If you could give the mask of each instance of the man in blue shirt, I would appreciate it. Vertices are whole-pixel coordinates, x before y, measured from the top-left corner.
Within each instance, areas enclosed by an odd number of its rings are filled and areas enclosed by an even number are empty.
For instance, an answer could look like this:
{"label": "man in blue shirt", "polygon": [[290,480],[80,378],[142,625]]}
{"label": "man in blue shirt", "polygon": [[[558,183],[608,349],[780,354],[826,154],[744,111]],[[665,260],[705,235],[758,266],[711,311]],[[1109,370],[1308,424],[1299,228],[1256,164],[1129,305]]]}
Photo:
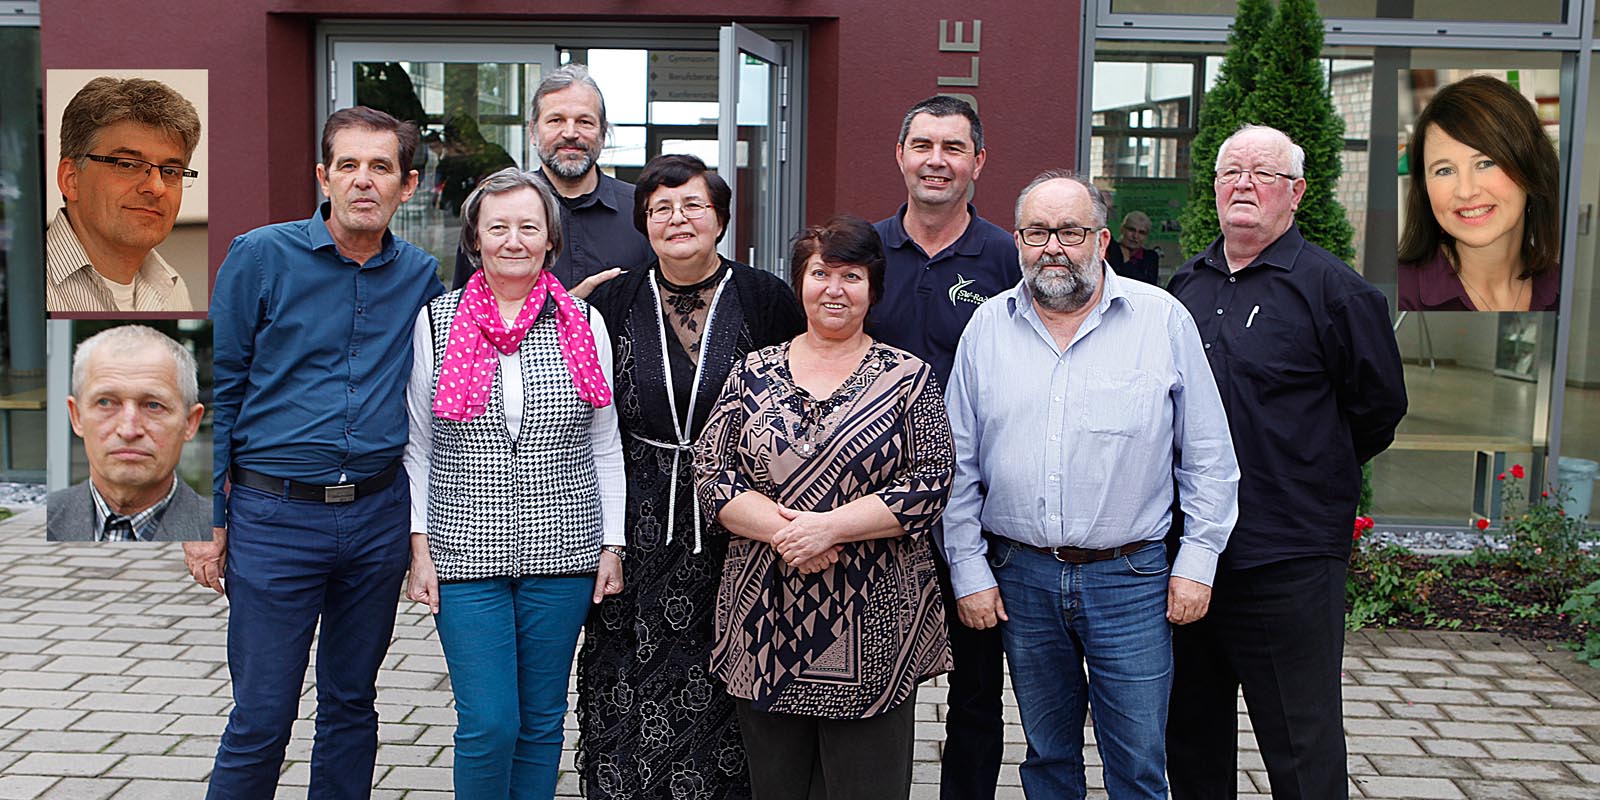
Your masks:
{"label": "man in blue shirt", "polygon": [[1295,211],[1306,190],[1303,150],[1279,130],[1247,125],[1224,142],[1215,161],[1216,202],[1222,236],[1178,270],[1168,288],[1194,315],[1226,408],[1241,470],[1239,520],[1217,571],[1212,615],[1174,635],[1176,670],[1168,744],[1172,796],[1180,800],[1233,797],[1237,779],[1237,702],[1241,689],[1275,798],[1342,800],[1349,795],[1340,680],[1346,571],[1363,464],[1389,446],[1407,406],[1402,367],[1385,296],[1331,253],[1304,240],[1295,223]]}
{"label": "man in blue shirt", "polygon": [[[873,306],[867,329],[876,339],[915,354],[931,366],[941,385],[948,380],[958,340],[977,306],[1020,280],[1016,249],[1008,232],[978,216],[968,197],[986,159],[981,121],[969,103],[947,96],[933,96],[914,105],[904,117],[895,154],[907,188],[907,200],[893,216],[874,224],[884,246],[886,265],[883,298]],[[1003,749],[1003,660],[1000,640],[995,631],[977,631],[951,622],[950,641],[954,662],[947,696],[948,710],[941,776],[941,797],[945,800],[993,800]],[[955,605],[946,564],[936,557],[942,592],[949,609]]]}
{"label": "man in blue shirt", "polygon": [[369,797],[377,743],[376,674],[392,636],[400,582],[409,566],[409,494],[400,459],[408,436],[403,392],[411,363],[411,327],[420,307],[442,292],[435,258],[389,233],[389,219],[417,188],[418,172],[407,170],[418,142],[417,130],[382,112],[358,106],[333,113],[324,127],[317,179],[327,200],[311,219],[268,226],[237,237],[217,275],[211,309],[215,337],[213,542],[185,544],[186,561],[195,580],[229,599],[228,658],[235,703],[216,758],[208,798],[272,798],[320,616],[322,626],[317,659],[317,727],[310,772],[310,798]]}
{"label": "man in blue shirt", "polygon": [[[1020,776],[1028,797],[1084,798],[1083,732],[1086,706],[1092,704],[1107,791],[1114,798],[1166,798],[1164,735],[1172,670],[1170,622],[1183,626],[1206,615],[1212,575],[1236,516],[1238,471],[1222,405],[1192,317],[1162,290],[1118,276],[1102,262],[1110,237],[1103,203],[1087,182],[1065,171],[1040,174],[1021,194],[1015,218],[1024,280],[977,311],[961,339],[946,397],[958,466],[945,516],[944,546],[963,624],[1001,630],[1029,749]],[[1187,521],[1175,563],[1169,568],[1163,539],[1171,525],[1175,491]]]}

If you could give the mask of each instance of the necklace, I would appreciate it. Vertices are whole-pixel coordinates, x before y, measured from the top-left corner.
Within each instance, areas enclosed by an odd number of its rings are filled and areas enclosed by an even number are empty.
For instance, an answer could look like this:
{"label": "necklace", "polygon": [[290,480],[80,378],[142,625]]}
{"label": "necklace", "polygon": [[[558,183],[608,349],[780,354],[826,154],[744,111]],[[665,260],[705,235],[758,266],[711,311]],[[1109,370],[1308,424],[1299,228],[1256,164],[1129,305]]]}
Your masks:
{"label": "necklace", "polygon": [[[1485,300],[1483,295],[1479,292],[1462,276],[1458,272],[1458,278],[1467,291],[1479,311],[1499,311],[1503,309],[1495,309]],[[1531,279],[1518,278],[1519,285],[1517,294],[1509,308],[1502,310],[1515,311],[1519,310],[1522,297]]]}

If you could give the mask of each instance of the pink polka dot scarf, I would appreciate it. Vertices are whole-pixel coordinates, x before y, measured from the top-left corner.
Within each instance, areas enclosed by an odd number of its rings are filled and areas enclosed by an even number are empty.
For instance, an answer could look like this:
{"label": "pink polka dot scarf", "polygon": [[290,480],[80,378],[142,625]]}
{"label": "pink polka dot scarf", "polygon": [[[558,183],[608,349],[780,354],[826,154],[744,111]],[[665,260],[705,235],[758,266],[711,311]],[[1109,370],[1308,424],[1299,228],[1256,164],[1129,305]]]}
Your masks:
{"label": "pink polka dot scarf", "polygon": [[545,304],[547,295],[555,300],[558,339],[565,364],[580,397],[598,409],[612,403],[612,394],[601,371],[591,327],[570,296],[549,271],[542,272],[515,321],[508,329],[484,278],[482,269],[473,274],[465,287],[449,333],[433,406],[436,417],[465,422],[486,412],[499,354],[514,354]]}

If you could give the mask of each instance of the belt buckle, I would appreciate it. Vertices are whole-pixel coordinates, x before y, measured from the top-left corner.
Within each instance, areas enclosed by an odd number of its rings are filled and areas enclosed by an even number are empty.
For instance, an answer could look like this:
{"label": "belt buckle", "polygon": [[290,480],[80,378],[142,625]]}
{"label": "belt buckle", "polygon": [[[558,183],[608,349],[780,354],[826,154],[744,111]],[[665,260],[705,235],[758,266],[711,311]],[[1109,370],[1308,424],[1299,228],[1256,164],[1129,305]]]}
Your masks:
{"label": "belt buckle", "polygon": [[350,483],[323,487],[323,502],[328,504],[353,502],[356,498],[356,484]]}

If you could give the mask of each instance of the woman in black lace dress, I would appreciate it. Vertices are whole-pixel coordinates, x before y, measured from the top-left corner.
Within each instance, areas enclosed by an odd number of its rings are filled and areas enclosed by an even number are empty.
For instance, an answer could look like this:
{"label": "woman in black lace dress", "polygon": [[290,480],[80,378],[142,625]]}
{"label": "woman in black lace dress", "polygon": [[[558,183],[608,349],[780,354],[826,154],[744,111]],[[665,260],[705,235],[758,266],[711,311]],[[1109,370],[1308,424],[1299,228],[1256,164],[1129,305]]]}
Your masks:
{"label": "woman in black lace dress", "polygon": [[792,291],[775,276],[719,257],[715,250],[729,219],[731,189],[694,156],[663,155],[648,163],[636,185],[634,224],[647,236],[658,259],[605,285],[589,298],[608,323],[615,356],[615,391],[627,476],[625,590],[591,612],[579,661],[579,736],[577,764],[587,798],[674,799],[749,798],[749,780],[732,701],[708,668],[716,593],[727,539],[706,536],[692,488],[692,447],[730,371],[751,351],[793,338],[806,324]]}

